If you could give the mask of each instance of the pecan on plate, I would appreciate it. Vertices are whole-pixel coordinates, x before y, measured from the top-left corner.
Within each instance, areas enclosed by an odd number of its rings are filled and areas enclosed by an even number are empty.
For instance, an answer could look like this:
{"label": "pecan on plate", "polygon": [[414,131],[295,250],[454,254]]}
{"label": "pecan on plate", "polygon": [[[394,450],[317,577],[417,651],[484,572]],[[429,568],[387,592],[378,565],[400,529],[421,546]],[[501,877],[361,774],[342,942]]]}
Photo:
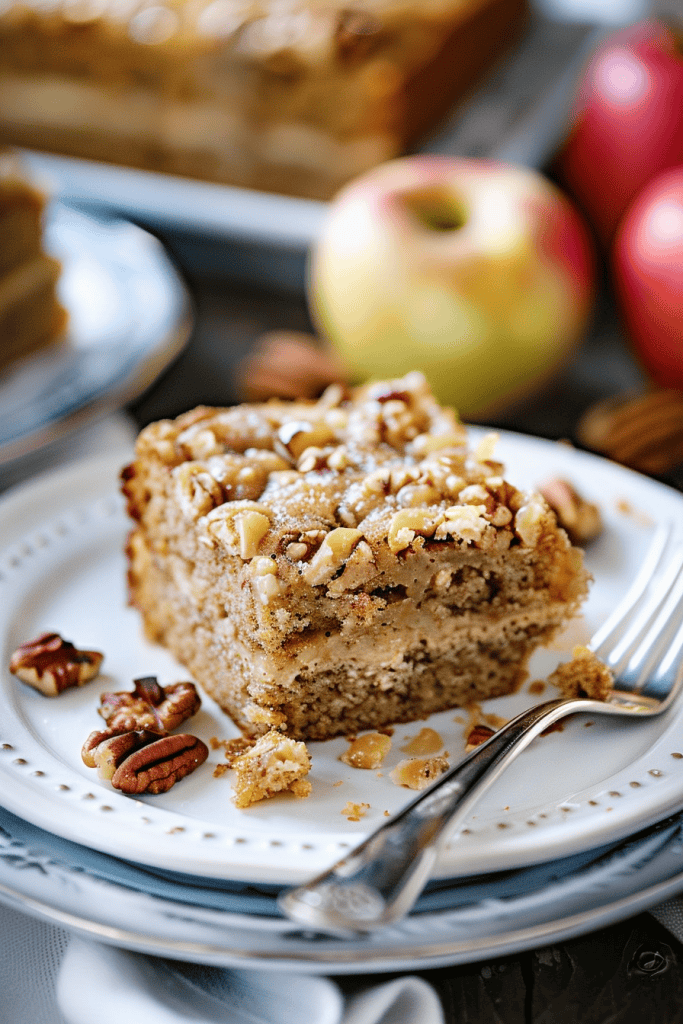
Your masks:
{"label": "pecan on plate", "polygon": [[144,793],[157,794],[167,792],[178,781],[192,772],[207,759],[209,751],[207,746],[197,737],[187,734],[177,734],[162,737],[130,754],[119,766],[114,773],[111,780],[112,785],[125,793],[139,795]]}
{"label": "pecan on plate", "polygon": [[9,667],[11,672],[24,682],[50,697],[56,697],[67,688],[81,686],[88,682],[98,674],[104,655],[96,651],[79,650],[69,641],[63,639],[58,633],[46,632],[18,647],[11,656]]}
{"label": "pecan on plate", "polygon": [[134,680],[134,691],[106,692],[101,694],[99,712],[110,728],[118,732],[140,730],[149,730],[161,735],[176,728],[199,710],[201,700],[193,683],[183,682],[162,688],[154,677],[144,677]]}
{"label": "pecan on plate", "polygon": [[472,727],[466,736],[466,752],[469,752],[484,743],[494,735],[495,730],[486,724],[478,723]]}
{"label": "pecan on plate", "polygon": [[111,780],[116,770],[131,753],[159,739],[159,734],[145,730],[140,730],[125,732],[118,732],[108,729],[101,731],[95,731],[90,734],[83,745],[81,752],[82,761],[89,767],[97,768],[100,777],[107,780]]}
{"label": "pecan on plate", "polygon": [[573,544],[582,545],[587,543],[599,536],[603,528],[602,516],[597,505],[584,498],[569,481],[556,477],[545,481],[537,488],[555,513],[560,526],[564,528]]}

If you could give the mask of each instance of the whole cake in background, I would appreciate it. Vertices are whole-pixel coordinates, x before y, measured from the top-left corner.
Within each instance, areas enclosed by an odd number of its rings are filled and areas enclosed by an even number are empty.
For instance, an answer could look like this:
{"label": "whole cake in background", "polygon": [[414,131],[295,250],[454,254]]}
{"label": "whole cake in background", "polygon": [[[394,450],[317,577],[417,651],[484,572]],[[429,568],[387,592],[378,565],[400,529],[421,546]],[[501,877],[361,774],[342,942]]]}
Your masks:
{"label": "whole cake in background", "polygon": [[327,200],[345,181],[402,152],[432,129],[515,38],[526,14],[526,0],[368,0],[338,4],[321,0],[58,0],[10,0],[0,6],[0,139],[14,144],[269,191]]}
{"label": "whole cake in background", "polygon": [[349,391],[334,383],[318,401],[273,401],[221,409],[200,407],[175,419],[152,423],[139,434],[134,461],[123,471],[123,488],[134,525],[128,543],[130,601],[141,611],[147,636],[166,645],[249,737],[277,728],[296,739],[318,739],[422,718],[434,712],[515,691],[526,677],[529,657],[577,611],[586,594],[588,578],[581,558],[540,493],[520,491],[507,481],[494,453],[495,435],[488,435],[473,448],[453,411],[438,405],[419,372]]}
{"label": "whole cake in background", "polygon": [[46,198],[26,177],[25,171],[17,157],[10,150],[0,150],[0,370],[19,357],[30,354],[55,340],[66,324],[66,315],[56,296],[56,286],[60,272],[60,263],[43,252],[43,232],[42,221]]}

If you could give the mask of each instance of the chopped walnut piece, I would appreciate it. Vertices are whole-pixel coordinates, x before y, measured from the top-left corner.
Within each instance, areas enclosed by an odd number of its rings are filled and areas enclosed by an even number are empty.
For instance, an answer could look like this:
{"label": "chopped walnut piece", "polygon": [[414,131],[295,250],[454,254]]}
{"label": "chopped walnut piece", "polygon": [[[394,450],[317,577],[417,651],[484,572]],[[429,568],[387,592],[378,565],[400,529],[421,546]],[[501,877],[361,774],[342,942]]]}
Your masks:
{"label": "chopped walnut piece", "polygon": [[348,801],[342,809],[341,813],[350,821],[357,822],[363,817],[370,808],[371,805],[367,803]]}
{"label": "chopped walnut piece", "polygon": [[589,542],[599,536],[603,528],[602,518],[599,507],[582,497],[572,484],[563,479],[553,478],[540,485],[539,490],[557,516],[559,525],[565,529],[572,543],[581,545]]}
{"label": "chopped walnut piece", "polygon": [[93,679],[98,674],[104,655],[96,651],[79,650],[69,641],[63,639],[59,634],[46,632],[33,639],[22,644],[14,651],[10,659],[9,668],[11,672],[24,682],[51,698],[57,696],[67,688],[81,686]]}
{"label": "chopped walnut piece", "polygon": [[382,764],[391,747],[392,742],[389,736],[376,732],[372,732],[361,736],[353,740],[347,750],[340,756],[340,760],[354,768],[365,769],[376,769]]}
{"label": "chopped walnut piece", "polygon": [[440,757],[410,758],[400,761],[394,769],[389,773],[390,777],[395,784],[415,790],[425,789],[449,768],[449,763],[445,756]]}
{"label": "chopped walnut piece", "polygon": [[311,784],[305,777],[310,770],[311,764],[309,753],[304,743],[292,740],[275,729],[260,737],[248,750],[233,759],[232,766],[236,772],[233,801],[238,808],[245,808],[261,800],[270,798],[279,793],[288,791],[301,798],[310,795]]}
{"label": "chopped walnut piece", "polygon": [[608,698],[613,687],[614,677],[610,669],[588,647],[578,646],[574,648],[572,660],[561,664],[548,677],[548,682],[557,687],[566,697],[588,697],[603,701]]}

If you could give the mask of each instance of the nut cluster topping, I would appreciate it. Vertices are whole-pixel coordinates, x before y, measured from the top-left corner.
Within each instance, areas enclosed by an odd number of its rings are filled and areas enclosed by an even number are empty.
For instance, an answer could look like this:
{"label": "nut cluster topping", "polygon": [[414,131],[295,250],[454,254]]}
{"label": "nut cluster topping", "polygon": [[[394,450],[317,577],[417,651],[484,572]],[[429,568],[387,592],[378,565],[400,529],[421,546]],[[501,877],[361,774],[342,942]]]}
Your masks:
{"label": "nut cluster topping", "polygon": [[[544,500],[537,493],[523,494],[502,479],[503,466],[494,459],[495,435],[486,436],[477,446],[469,449],[467,432],[452,410],[439,407],[422,375],[414,372],[398,380],[371,384],[352,390],[333,383],[317,401],[273,401],[224,409],[199,408],[172,421],[153,423],[138,436],[137,461],[122,476],[132,518],[158,515],[158,508],[149,505],[144,478],[152,463],[159,467],[173,514],[192,523],[197,544],[251,565],[248,574],[255,605],[277,605],[284,597],[294,564],[303,583],[337,597],[371,585],[381,563],[432,543],[461,547],[536,546],[553,519]],[[174,537],[182,530],[182,523],[168,517],[168,533]]]}
{"label": "nut cluster topping", "polygon": [[193,771],[208,758],[208,747],[198,737],[188,734],[169,734],[199,710],[201,701],[193,683],[181,682],[162,688],[155,677],[145,677],[134,680],[134,691],[108,692],[101,694],[99,712],[108,726],[103,730],[94,731],[88,736],[81,750],[82,761],[89,767],[97,768],[101,777],[109,781],[116,789],[133,794],[166,792],[179,780]]}
{"label": "nut cluster topping", "polygon": [[82,686],[98,675],[103,658],[103,654],[97,651],[81,650],[75,647],[73,643],[64,639],[57,633],[46,632],[33,639],[22,644],[12,654],[9,666],[11,672],[24,682],[50,697],[55,697],[68,688]]}

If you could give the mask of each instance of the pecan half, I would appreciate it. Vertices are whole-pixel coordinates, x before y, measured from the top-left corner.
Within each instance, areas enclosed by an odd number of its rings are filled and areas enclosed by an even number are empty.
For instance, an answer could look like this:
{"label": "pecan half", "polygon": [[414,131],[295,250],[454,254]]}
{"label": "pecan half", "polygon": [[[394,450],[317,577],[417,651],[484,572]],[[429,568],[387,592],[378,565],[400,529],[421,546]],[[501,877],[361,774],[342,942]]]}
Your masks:
{"label": "pecan half", "polygon": [[194,684],[190,682],[181,682],[162,688],[154,677],[144,677],[134,680],[134,691],[108,692],[101,694],[99,712],[112,730],[120,732],[144,729],[162,735],[176,728],[199,710],[202,702]]}
{"label": "pecan half", "polygon": [[126,793],[138,795],[144,793],[157,794],[167,792],[178,781],[192,772],[207,759],[209,751],[207,746],[197,737],[187,734],[179,734],[162,737],[132,753],[121,763],[112,776],[111,782],[114,787]]}
{"label": "pecan half", "polygon": [[81,755],[83,762],[90,767],[97,768],[101,778],[111,780],[116,770],[131,753],[159,739],[158,733],[142,730],[120,733],[109,730],[92,732],[86,740],[82,748]]}
{"label": "pecan half", "polygon": [[104,655],[96,651],[79,650],[69,641],[65,640],[57,633],[46,632],[18,647],[11,656],[9,667],[11,672],[24,682],[50,697],[56,697],[67,688],[81,686],[91,680],[98,674]]}
{"label": "pecan half", "polygon": [[551,478],[539,485],[538,489],[555,513],[559,524],[567,533],[572,543],[580,545],[585,544],[599,536],[603,528],[602,516],[597,505],[584,498],[571,483],[561,478]]}
{"label": "pecan half", "polygon": [[201,700],[195,685],[190,682],[179,682],[163,688],[164,698],[156,709],[166,730],[170,732],[199,711],[201,704]]}

